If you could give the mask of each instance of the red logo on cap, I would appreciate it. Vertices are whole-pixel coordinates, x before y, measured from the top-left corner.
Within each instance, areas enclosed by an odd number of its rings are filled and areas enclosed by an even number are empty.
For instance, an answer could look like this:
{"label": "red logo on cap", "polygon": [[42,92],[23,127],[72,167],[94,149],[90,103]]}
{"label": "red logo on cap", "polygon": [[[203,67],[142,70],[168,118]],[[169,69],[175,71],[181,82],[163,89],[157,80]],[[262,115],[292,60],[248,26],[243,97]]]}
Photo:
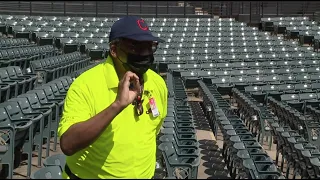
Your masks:
{"label": "red logo on cap", "polygon": [[139,19],[141,20],[137,20],[137,25],[138,23],[139,28],[145,31],[149,30],[148,29],[148,27],[143,19]]}

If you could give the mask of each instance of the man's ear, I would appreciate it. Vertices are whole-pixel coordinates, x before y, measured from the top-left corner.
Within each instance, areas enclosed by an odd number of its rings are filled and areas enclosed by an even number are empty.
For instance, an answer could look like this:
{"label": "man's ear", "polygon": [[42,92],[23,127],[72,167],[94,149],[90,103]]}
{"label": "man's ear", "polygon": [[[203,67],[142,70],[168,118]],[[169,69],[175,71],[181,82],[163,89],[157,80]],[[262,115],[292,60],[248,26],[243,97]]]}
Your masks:
{"label": "man's ear", "polygon": [[112,44],[111,46],[110,44],[110,49],[109,50],[112,57],[117,58],[117,54],[116,45]]}

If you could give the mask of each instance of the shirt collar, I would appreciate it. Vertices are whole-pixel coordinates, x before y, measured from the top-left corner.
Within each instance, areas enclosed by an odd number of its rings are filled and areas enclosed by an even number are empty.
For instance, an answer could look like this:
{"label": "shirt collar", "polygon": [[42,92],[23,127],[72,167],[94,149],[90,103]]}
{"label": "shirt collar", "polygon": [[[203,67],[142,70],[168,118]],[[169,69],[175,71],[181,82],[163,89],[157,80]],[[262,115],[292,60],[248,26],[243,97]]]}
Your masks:
{"label": "shirt collar", "polygon": [[[117,88],[119,83],[119,79],[117,73],[112,59],[109,55],[104,63],[105,70],[104,71],[107,83],[108,89]],[[151,92],[153,91],[153,85],[149,83],[152,81],[148,81],[148,74],[149,74],[151,70],[149,70],[143,75],[144,81],[144,90]]]}

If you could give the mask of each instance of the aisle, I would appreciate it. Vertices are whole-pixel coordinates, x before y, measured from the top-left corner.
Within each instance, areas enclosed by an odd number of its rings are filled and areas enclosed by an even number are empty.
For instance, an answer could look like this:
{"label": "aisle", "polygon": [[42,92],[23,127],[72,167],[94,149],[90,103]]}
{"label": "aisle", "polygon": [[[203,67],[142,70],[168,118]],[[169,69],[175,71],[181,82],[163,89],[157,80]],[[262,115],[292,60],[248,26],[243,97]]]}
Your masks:
{"label": "aisle", "polygon": [[222,139],[216,139],[211,130],[210,126],[206,117],[205,117],[200,105],[200,101],[189,101],[190,106],[194,117],[195,125],[197,132],[197,138],[200,144],[201,154],[200,153],[201,158],[200,165],[198,171],[198,179],[230,179],[229,175],[224,162],[223,158],[221,154],[222,143]]}

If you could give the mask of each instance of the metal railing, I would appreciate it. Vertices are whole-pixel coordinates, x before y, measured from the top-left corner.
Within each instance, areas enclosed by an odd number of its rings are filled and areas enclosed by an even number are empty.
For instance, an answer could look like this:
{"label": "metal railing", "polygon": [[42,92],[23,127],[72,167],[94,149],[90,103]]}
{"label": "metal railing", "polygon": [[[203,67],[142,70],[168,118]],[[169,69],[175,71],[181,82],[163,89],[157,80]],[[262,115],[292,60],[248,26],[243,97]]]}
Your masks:
{"label": "metal railing", "polygon": [[186,1],[191,5],[197,7],[201,7],[210,14],[217,16],[224,17],[230,17],[235,18],[240,21],[252,23],[259,22],[262,17],[268,17],[291,16],[307,16],[314,20],[314,13],[320,11],[320,1]]}
{"label": "metal railing", "polygon": [[195,16],[197,17],[202,15],[196,15],[194,7],[182,2],[176,1],[0,1],[0,14],[11,14],[34,15],[42,15],[65,16],[96,16],[94,17],[113,16],[136,15],[146,17],[191,17]]}
{"label": "metal railing", "polygon": [[[42,15],[65,16],[92,16],[101,17],[106,16],[117,17],[127,15],[138,15],[142,17],[205,17],[203,16],[211,17],[215,16],[236,18],[237,20],[250,23],[259,22],[262,17],[291,16],[308,16],[313,20],[315,12],[320,11],[320,1],[0,1],[0,14]],[[199,14],[210,14],[208,15],[197,15]]]}

